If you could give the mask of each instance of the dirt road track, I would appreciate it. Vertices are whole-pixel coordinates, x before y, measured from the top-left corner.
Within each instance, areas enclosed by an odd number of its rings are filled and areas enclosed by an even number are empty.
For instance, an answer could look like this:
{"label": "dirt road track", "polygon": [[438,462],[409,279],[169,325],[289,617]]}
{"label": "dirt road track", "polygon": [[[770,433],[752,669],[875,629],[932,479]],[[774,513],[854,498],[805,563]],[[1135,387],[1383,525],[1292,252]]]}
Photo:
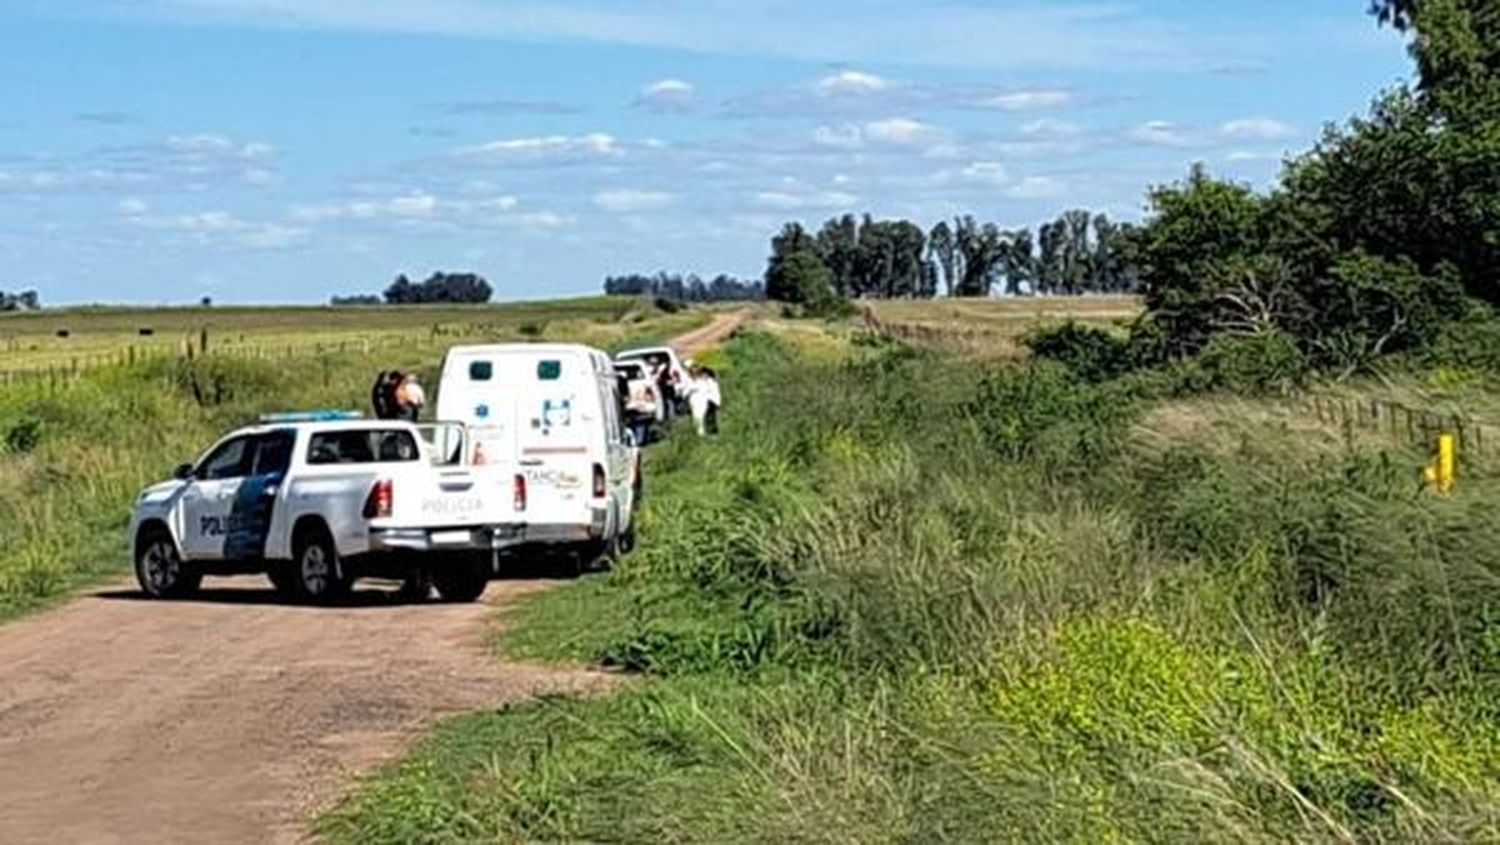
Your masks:
{"label": "dirt road track", "polygon": [[[210,580],[198,600],[168,603],[144,600],[131,585],[117,584],[34,618],[0,627],[0,843],[165,843],[294,842],[303,839],[308,817],[337,797],[351,776],[397,754],[411,737],[443,715],[543,694],[598,689],[613,679],[590,670],[498,662],[484,645],[499,605],[555,581],[507,580],[493,582],[481,603],[472,605],[402,605],[378,590],[361,591],[353,606],[327,609],[280,605],[263,578]],[[674,341],[688,354],[727,337],[748,315],[736,311]]]}

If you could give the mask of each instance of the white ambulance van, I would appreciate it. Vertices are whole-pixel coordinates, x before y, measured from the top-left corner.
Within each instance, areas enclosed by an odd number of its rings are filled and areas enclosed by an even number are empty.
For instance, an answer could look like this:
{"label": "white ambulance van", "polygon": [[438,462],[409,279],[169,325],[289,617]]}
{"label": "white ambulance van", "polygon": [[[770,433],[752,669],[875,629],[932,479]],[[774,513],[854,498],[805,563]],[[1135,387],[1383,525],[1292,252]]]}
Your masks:
{"label": "white ambulance van", "polygon": [[525,481],[524,500],[523,552],[567,553],[586,563],[632,549],[635,539],[634,511],[640,488],[638,448],[625,426],[614,367],[607,353],[578,344],[499,344],[451,347],[446,354],[438,387],[436,418],[466,424],[467,464],[500,463],[516,467]]}

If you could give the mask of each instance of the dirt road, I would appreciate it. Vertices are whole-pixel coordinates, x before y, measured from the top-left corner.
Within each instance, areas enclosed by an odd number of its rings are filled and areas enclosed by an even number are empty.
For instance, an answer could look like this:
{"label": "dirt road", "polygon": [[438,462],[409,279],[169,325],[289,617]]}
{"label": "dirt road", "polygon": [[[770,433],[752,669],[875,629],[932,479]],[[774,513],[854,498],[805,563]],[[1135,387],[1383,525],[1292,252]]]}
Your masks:
{"label": "dirt road", "polygon": [[[544,693],[598,689],[612,678],[590,670],[500,662],[484,646],[499,605],[557,581],[507,580],[493,582],[481,603],[470,605],[402,605],[380,590],[361,591],[352,606],[328,609],[280,605],[263,578],[210,580],[197,600],[171,603],[144,600],[131,585],[117,584],[34,618],[0,627],[0,843],[294,842],[302,839],[309,816],[336,798],[352,776],[400,752],[407,741],[444,714],[477,709]],[[728,336],[748,315],[735,311],[675,341],[689,354]]]}

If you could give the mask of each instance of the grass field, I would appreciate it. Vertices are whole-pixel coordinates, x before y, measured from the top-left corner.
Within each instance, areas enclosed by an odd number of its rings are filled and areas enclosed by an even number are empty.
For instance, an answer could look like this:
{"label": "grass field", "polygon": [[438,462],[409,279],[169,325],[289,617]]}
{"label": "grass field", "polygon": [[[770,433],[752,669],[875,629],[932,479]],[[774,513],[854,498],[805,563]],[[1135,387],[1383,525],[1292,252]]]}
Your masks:
{"label": "grass field", "polygon": [[475,306],[470,305],[318,307],[83,308],[0,314],[0,371],[108,363],[122,360],[132,349],[137,357],[179,353],[185,344],[200,346],[205,337],[211,348],[274,357],[343,344],[441,343],[464,337],[565,337],[576,333],[583,324],[619,325],[633,312],[641,313],[640,301],[631,298],[587,297],[577,299]]}
{"label": "grass field", "polygon": [[[0,386],[0,619],[41,607],[90,582],[124,573],[129,565],[125,529],[134,496],[145,483],[161,479],[230,428],[247,423],[261,412],[313,407],[366,408],[370,380],[383,368],[417,369],[433,387],[444,347],[460,340],[556,339],[584,342],[606,348],[673,337],[707,323],[710,313],[698,310],[667,314],[634,300],[586,300],[473,309],[349,309],[265,309],[215,313],[211,331],[244,333],[249,344],[293,336],[301,341],[286,348],[272,345],[270,356],[250,355],[211,341],[209,355],[140,357],[129,363],[99,363],[59,379],[25,380]],[[183,330],[198,325],[188,313],[119,311],[34,315],[0,323],[27,328],[33,338],[55,319],[80,327],[82,341],[97,336],[99,343],[121,342],[120,328],[148,319]],[[468,329],[429,336],[421,342],[380,332],[404,319],[424,324],[439,315]],[[344,334],[355,334],[359,342],[338,343]],[[40,339],[37,349],[22,354],[44,355]]]}
{"label": "grass field", "polygon": [[1025,352],[1019,341],[1030,331],[1069,320],[1106,327],[1123,325],[1140,314],[1139,298],[1131,296],[1089,296],[1085,297],[1024,297],[993,299],[915,301],[907,300],[877,301],[868,304],[869,312],[888,334],[906,340],[940,348],[950,353],[995,359],[1021,357]]}
{"label": "grass field", "polygon": [[[1441,500],[1415,484],[1423,446],[1315,420],[1298,401],[1210,395],[1164,400],[1134,385],[1081,383],[1052,365],[989,361],[798,324],[737,338],[725,352],[726,431],[716,442],[676,437],[650,454],[642,549],[609,573],[525,600],[499,645],[517,658],[598,662],[642,677],[609,698],[553,700],[452,719],[404,760],[374,775],[319,827],[333,841],[1028,842],[1309,842],[1492,841],[1500,836],[1500,620],[1500,476],[1488,461],[1467,461],[1457,494]],[[1498,395],[1483,379],[1449,394],[1452,401]],[[1401,390],[1427,391],[1427,374],[1411,373]],[[1362,399],[1382,388],[1370,384],[1340,388]]]}

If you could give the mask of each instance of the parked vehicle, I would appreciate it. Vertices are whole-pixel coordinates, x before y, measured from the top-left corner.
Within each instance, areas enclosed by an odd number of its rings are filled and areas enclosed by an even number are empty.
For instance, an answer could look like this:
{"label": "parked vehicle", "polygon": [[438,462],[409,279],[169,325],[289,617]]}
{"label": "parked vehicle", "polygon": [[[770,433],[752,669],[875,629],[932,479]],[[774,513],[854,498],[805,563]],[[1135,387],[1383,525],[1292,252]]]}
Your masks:
{"label": "parked vehicle", "polygon": [[452,347],[444,358],[436,405],[438,419],[463,422],[470,437],[468,461],[476,467],[498,462],[516,468],[525,480],[527,497],[523,538],[528,550],[565,553],[587,564],[631,549],[635,541],[634,509],[642,485],[638,446],[625,427],[614,365],[605,353],[587,346],[567,344],[502,344]]}
{"label": "parked vehicle", "polygon": [[280,591],[303,600],[325,602],[345,596],[359,576],[393,577],[435,587],[444,600],[471,601],[483,592],[500,551],[522,542],[526,481],[515,466],[466,467],[456,460],[467,434],[460,425],[419,426],[392,420],[364,420],[351,412],[268,415],[258,424],[236,430],[213,445],[197,461],[179,466],[172,480],[150,486],[138,497],[130,525],[137,579],[148,596],[167,598],[193,594],[204,576],[265,573]]}
{"label": "parked vehicle", "polygon": [[650,376],[646,367],[637,361],[615,362],[615,370],[620,380],[626,425],[634,435],[638,444],[645,445],[654,439],[659,426],[666,421],[666,410],[659,386]]}
{"label": "parked vehicle", "polygon": [[686,384],[688,372],[682,357],[670,345],[638,348],[623,351],[614,356],[617,363],[639,363],[645,366],[648,373],[658,368],[664,369],[664,379],[658,390],[662,394],[665,415],[668,417],[685,412],[685,399],[681,391],[682,386]]}

